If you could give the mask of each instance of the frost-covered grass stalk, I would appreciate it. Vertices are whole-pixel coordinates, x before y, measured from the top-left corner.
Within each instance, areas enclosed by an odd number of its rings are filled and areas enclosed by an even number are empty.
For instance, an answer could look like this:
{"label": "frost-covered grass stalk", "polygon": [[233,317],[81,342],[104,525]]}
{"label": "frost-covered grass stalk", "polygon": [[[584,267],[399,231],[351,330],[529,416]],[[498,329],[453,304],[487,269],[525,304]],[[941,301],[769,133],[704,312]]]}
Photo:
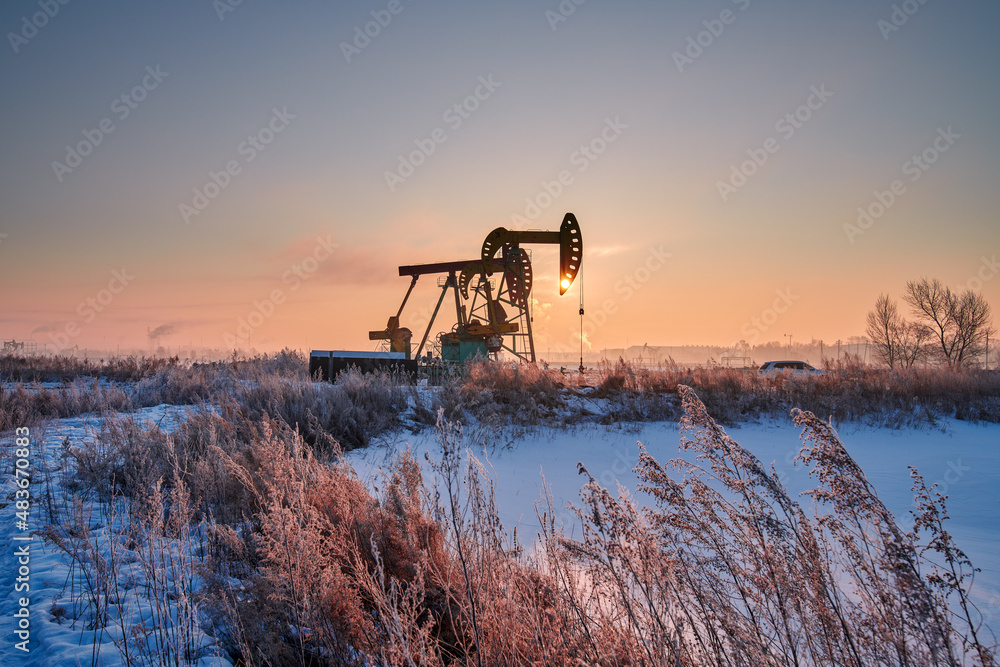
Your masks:
{"label": "frost-covered grass stalk", "polygon": [[[691,388],[680,387],[684,410],[681,448],[695,453],[695,462],[678,459],[664,467],[643,448],[637,470],[645,492],[656,498],[654,508],[639,507],[626,492],[610,493],[589,476],[578,513],[585,529],[582,540],[568,540],[555,531],[547,532],[546,546],[561,589],[591,634],[609,634],[615,639],[602,645],[621,647],[614,654],[595,641],[591,660],[616,662],[624,656],[643,664],[722,665],[927,665],[996,664],[968,597],[968,561],[954,549],[939,520],[943,514],[943,497],[932,500],[918,484],[919,511],[917,529],[930,526],[934,537],[926,546],[900,529],[830,425],[807,412],[797,411],[794,422],[804,430],[799,460],[810,467],[819,484],[812,492],[813,510],[807,513],[785,490],[777,477],[717,426]],[[949,567],[942,574],[925,552],[942,553]],[[956,617],[947,597],[957,596],[961,613]]]}
{"label": "frost-covered grass stalk", "polygon": [[192,523],[194,512],[188,491],[176,469],[171,487],[166,493],[159,480],[149,495],[138,500],[128,532],[142,576],[146,598],[151,602],[149,618],[133,625],[120,646],[123,655],[130,650],[144,665],[184,665],[196,660],[200,654],[196,631],[199,624],[197,596],[199,563],[193,537],[199,528]]}

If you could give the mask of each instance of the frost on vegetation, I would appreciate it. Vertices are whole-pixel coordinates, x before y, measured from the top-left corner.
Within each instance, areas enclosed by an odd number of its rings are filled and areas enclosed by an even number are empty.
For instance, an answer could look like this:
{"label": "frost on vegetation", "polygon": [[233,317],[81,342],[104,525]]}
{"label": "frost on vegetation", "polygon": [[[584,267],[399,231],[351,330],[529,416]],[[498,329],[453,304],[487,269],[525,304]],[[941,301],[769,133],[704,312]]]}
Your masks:
{"label": "frost on vegetation", "polygon": [[[829,422],[802,408],[791,414],[803,437],[797,460],[815,478],[808,511],[754,455],[731,438],[711,415],[716,404],[730,417],[764,414],[796,396],[823,405],[841,392],[881,391],[887,406],[913,393],[926,411],[943,389],[989,397],[992,385],[985,378],[888,377],[841,368],[860,388],[840,387],[831,375],[796,383],[753,375],[607,365],[596,389],[580,389],[555,372],[524,368],[475,366],[439,388],[409,387],[393,377],[347,374],[326,385],[280,367],[233,363],[203,375],[214,409],[191,410],[179,424],[165,419],[162,408],[61,419],[41,426],[33,489],[47,575],[35,606],[41,653],[57,664],[185,664],[190,663],[359,665],[638,664],[663,665],[994,665],[995,641],[970,597],[974,567],[946,529],[946,501],[914,471],[915,523],[909,533],[900,528]],[[610,413],[621,419],[679,419],[686,458],[662,464],[643,446],[638,454],[639,495],[603,487],[587,470],[576,515],[584,533],[573,539],[559,526],[551,500],[540,503],[540,541],[533,549],[499,519],[496,492],[484,466],[466,452],[497,425],[564,426],[579,418],[600,421]],[[435,429],[438,452],[423,469],[408,451],[400,452],[370,488],[346,462],[342,453],[405,427]]]}

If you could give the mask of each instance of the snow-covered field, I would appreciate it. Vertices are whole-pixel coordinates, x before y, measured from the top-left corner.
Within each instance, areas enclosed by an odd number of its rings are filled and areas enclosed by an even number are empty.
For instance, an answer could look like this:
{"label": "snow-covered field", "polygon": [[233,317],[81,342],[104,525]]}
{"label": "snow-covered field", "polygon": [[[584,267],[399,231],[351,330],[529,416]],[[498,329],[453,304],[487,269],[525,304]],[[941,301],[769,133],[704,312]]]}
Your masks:
{"label": "snow-covered field", "polygon": [[[37,498],[43,487],[43,470],[49,470],[55,505],[66,505],[67,490],[59,482],[62,478],[60,467],[61,442],[68,437],[74,446],[92,439],[101,426],[100,415],[88,415],[56,420],[32,431],[30,464],[32,499],[27,532],[17,527],[14,477],[5,469],[0,495],[0,523],[4,537],[4,547],[0,554],[0,612],[3,642],[0,646],[0,665],[27,665],[40,667],[82,665],[125,665],[115,643],[122,635],[121,627],[129,628],[141,623],[152,624],[153,604],[148,595],[149,583],[133,554],[123,553],[121,578],[125,592],[122,606],[107,605],[112,620],[105,628],[96,630],[88,622],[87,613],[75,614],[74,609],[85,609],[87,597],[85,578],[66,553],[45,542],[37,533],[47,521]],[[88,504],[85,509],[94,542],[100,545],[102,555],[108,559],[112,534],[122,543],[122,521],[116,520],[109,526],[97,505]],[[189,408],[161,405],[136,411],[134,419],[171,431],[184,418]],[[195,628],[195,640],[202,648],[203,656],[194,663],[202,667],[232,664],[218,656],[212,638]],[[19,610],[22,596],[30,600],[27,635],[19,636],[15,633],[21,620],[13,615]],[[27,584],[29,590],[16,590],[19,568],[24,563],[26,546],[29,572],[19,584]],[[51,614],[54,604],[65,610],[65,615],[58,620]],[[119,608],[126,610],[121,624],[114,611]],[[81,554],[82,559],[91,559],[90,554]],[[28,535],[31,541],[18,540]]]}
{"label": "snow-covered field", "polygon": [[[912,527],[913,494],[908,466],[916,466],[928,485],[938,483],[938,490],[947,495],[950,520],[945,526],[979,569],[972,595],[990,627],[1000,629],[1000,424],[978,425],[951,419],[921,430],[897,430],[847,424],[840,432],[841,439],[904,530]],[[583,463],[594,478],[613,491],[618,483],[633,492],[639,483],[632,470],[638,459],[638,441],[662,463],[679,456],[679,425],[669,422],[631,424],[624,428],[587,425],[570,430],[541,429],[501,446],[471,450],[492,471],[501,519],[508,528],[517,525],[520,538],[527,544],[540,529],[535,509],[542,490],[542,473],[558,510],[570,503],[580,505],[578,491],[586,480],[577,473],[577,462]],[[788,422],[771,422],[726,429],[730,436],[768,465],[772,464],[787,488],[797,494],[814,486],[802,464],[793,464],[800,447],[799,429]],[[376,483],[380,467],[396,452],[409,445],[418,461],[424,462],[425,451],[435,458],[439,450],[432,430],[385,440],[375,447],[349,452],[348,456],[362,477]],[[573,531],[575,517],[568,511],[561,512],[569,534]],[[802,504],[813,502],[804,496]]]}
{"label": "snow-covered field", "polygon": [[[899,430],[845,424],[839,435],[901,525],[908,529],[912,497],[908,465],[916,466],[929,484],[935,483],[949,496],[950,530],[980,572],[972,594],[990,626],[1000,626],[1000,425],[977,425],[952,419],[922,430]],[[0,611],[3,641],[0,651],[1,665],[29,665],[124,664],[114,641],[121,633],[120,628],[151,620],[152,602],[143,594],[148,585],[134,559],[126,557],[130,599],[124,624],[111,623],[96,634],[81,617],[74,622],[72,591],[81,596],[80,571],[65,554],[35,535],[29,543],[14,539],[27,533],[16,529],[15,485],[9,469],[0,485],[0,520],[3,524],[4,547],[0,555]],[[494,438],[496,445],[472,449],[493,476],[501,518],[509,530],[516,525],[522,542],[530,542],[539,529],[535,508],[542,490],[542,474],[558,509],[579,501],[578,491],[585,480],[576,472],[579,461],[605,486],[614,489],[617,482],[634,491],[638,482],[632,470],[637,461],[639,440],[662,462],[677,457],[680,437],[676,423],[662,422],[608,427],[590,424],[564,429],[541,427],[506,438]],[[793,462],[800,445],[798,429],[789,423],[772,421],[728,430],[731,436],[766,464],[773,463],[784,484],[795,493],[811,487],[808,474]],[[362,478],[377,486],[380,465],[409,445],[419,461],[440,455],[433,428],[413,434],[405,431],[379,438],[371,448],[351,451],[348,456]],[[88,415],[53,421],[33,433],[31,468],[37,484],[43,465],[54,472],[59,466],[60,443],[67,437],[75,444],[93,438],[100,425],[100,417]],[[18,650],[16,610],[24,593],[14,590],[19,564],[16,550],[28,544],[30,553],[30,653]],[[188,409],[163,405],[138,411],[137,417],[168,430],[184,418]],[[227,665],[210,636],[197,629],[196,643],[204,648],[195,665]],[[96,510],[89,528],[106,550],[111,535],[121,526],[105,524]],[[33,530],[41,529],[46,519],[34,497],[30,523]],[[58,621],[51,613],[54,601],[70,612]],[[569,533],[574,531],[573,514],[562,512]],[[53,493],[66,494],[66,490],[55,484]],[[34,495],[42,485],[32,484]]]}

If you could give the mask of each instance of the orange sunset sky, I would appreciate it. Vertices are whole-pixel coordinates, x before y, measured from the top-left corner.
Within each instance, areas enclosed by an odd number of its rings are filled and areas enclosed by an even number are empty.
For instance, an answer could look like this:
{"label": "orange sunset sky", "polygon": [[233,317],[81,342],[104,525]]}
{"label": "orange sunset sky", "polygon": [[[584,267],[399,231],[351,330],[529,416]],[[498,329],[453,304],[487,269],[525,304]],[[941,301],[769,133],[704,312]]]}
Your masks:
{"label": "orange sunset sky", "polygon": [[[533,247],[536,342],[541,349],[579,345],[579,289],[585,289],[587,342],[596,350],[631,344],[675,345],[845,338],[864,333],[864,317],[881,291],[899,298],[908,279],[936,276],[954,289],[980,289],[994,308],[1000,307],[1000,128],[1000,44],[994,34],[1000,14],[996,2],[639,1],[445,2],[398,0],[367,2],[68,3],[46,11],[39,2],[17,0],[0,9],[3,30],[0,183],[0,337],[35,340],[49,350],[171,347],[372,349],[366,332],[384,327],[409,285],[397,265],[475,258],[493,227],[556,229],[568,210],[580,220],[585,248],[582,279],[559,298],[557,249]],[[435,279],[422,277],[401,319],[416,332],[438,297]]]}

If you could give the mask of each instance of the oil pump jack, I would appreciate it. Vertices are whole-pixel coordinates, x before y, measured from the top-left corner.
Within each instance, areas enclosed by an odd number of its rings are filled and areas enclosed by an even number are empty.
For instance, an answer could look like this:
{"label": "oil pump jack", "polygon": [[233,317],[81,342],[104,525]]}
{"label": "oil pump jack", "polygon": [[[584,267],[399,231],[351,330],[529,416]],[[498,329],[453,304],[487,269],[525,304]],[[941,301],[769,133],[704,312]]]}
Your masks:
{"label": "oil pump jack", "polygon": [[533,276],[529,254],[521,245],[540,244],[558,244],[560,249],[559,284],[560,295],[565,294],[580,271],[582,259],[582,237],[578,222],[572,213],[567,212],[558,231],[517,231],[499,227],[490,232],[483,243],[479,259],[401,266],[398,275],[411,277],[409,287],[395,315],[390,316],[385,330],[369,332],[369,339],[387,341],[391,352],[404,353],[407,360],[411,358],[412,330],[399,326],[403,310],[420,275],[437,275],[441,293],[414,356],[419,358],[425,349],[432,327],[449,290],[453,290],[457,321],[452,331],[439,335],[440,354],[444,360],[462,362],[478,354],[495,358],[503,349],[526,361],[535,362],[536,358],[531,325],[530,298]]}

